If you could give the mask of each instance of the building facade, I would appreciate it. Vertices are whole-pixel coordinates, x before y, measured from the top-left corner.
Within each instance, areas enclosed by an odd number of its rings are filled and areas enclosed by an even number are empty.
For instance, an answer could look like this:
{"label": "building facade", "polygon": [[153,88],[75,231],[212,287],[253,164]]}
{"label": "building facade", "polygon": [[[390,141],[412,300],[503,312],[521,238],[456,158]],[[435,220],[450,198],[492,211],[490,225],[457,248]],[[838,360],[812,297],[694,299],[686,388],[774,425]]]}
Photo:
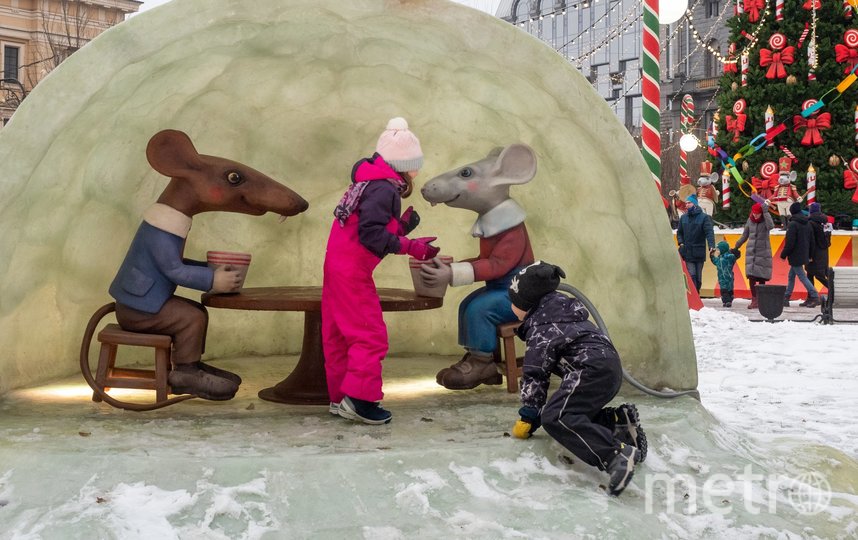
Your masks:
{"label": "building facade", "polygon": [[20,103],[38,82],[70,55],[105,30],[125,20],[127,15],[137,12],[143,1],[125,0],[0,0],[0,74],[0,116],[4,125]]}
{"label": "building facade", "polygon": [[[620,120],[638,142],[641,128],[641,40],[643,3],[639,0],[501,0],[496,16],[541,39],[576,67],[615,111]],[[697,120],[695,132],[701,140],[705,140],[705,127],[710,123],[717,106],[716,97],[723,66],[719,56],[726,54],[729,31],[725,22],[734,14],[731,0],[690,0],[689,9],[691,16],[685,16],[676,23],[660,26],[661,52],[661,129],[663,152],[662,180],[666,190],[678,179],[678,147],[680,132],[680,105],[684,94],[690,94],[694,100]]]}

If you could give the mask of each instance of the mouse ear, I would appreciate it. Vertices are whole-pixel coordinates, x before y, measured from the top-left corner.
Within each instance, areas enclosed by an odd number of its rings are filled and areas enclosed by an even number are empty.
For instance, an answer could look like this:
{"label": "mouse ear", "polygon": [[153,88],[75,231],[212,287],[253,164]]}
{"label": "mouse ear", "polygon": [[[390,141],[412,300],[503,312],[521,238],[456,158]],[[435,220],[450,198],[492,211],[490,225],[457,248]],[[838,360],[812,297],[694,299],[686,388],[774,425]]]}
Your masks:
{"label": "mouse ear", "polygon": [[492,185],[510,185],[523,184],[528,182],[535,176],[537,168],[537,164],[535,152],[528,146],[520,143],[516,143],[508,146],[500,153],[495,163],[491,181]]}
{"label": "mouse ear", "polygon": [[201,159],[189,137],[183,132],[175,130],[163,130],[154,135],[150,140],[147,146],[146,153],[147,159],[152,167],[160,173],[171,178],[184,176],[190,170],[199,170],[202,165]]}

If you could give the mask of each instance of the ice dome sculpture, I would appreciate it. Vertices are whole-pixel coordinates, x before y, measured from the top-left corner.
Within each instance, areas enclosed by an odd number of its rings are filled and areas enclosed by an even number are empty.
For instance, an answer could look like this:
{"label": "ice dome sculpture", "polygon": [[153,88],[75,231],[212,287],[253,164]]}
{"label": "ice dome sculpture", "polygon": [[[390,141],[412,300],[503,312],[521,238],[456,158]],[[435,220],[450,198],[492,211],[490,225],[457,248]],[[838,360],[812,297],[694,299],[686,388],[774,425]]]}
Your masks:
{"label": "ice dome sculpture", "polygon": [[[479,159],[493,147],[519,141],[532,145],[539,157],[539,172],[531,184],[512,188],[513,197],[528,211],[528,225],[536,257],[563,266],[571,283],[597,304],[630,372],[652,387],[695,388],[696,364],[681,272],[665,213],[637,146],[611,110],[577,71],[549,47],[511,25],[480,12],[443,0],[257,0],[182,0],[135,17],[105,33],[68,59],[32,92],[0,137],[0,392],[76,369],[80,337],[91,312],[111,299],[106,292],[146,207],[155,201],[167,182],[145,160],[146,141],[157,131],[170,127],[188,132],[200,152],[239,160],[287,184],[310,202],[310,210],[278,226],[276,215],[202,214],[195,219],[185,256],[202,259],[208,249],[241,250],[254,255],[246,286],[320,285],[325,243],[334,207],[347,185],[353,161],[370,154],[389,117],[404,115],[420,138],[427,158],[417,185],[454,166]],[[302,315],[211,310],[207,357],[296,352],[301,345]],[[450,289],[443,310],[387,315],[392,354],[419,353],[456,354],[456,305],[472,288]],[[429,205],[417,195],[408,200],[423,215],[419,235],[437,235],[443,253],[461,258],[477,255],[477,241],[467,234],[476,215],[463,210]],[[391,255],[376,270],[378,286],[411,287],[407,261]]]}

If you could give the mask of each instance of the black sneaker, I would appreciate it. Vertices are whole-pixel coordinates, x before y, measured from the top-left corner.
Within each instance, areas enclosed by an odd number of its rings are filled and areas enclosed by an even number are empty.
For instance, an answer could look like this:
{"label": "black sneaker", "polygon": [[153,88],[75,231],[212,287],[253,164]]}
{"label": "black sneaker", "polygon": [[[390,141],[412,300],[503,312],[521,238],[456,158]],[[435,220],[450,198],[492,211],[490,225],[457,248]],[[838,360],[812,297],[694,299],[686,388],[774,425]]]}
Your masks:
{"label": "black sneaker", "polygon": [[612,496],[617,496],[624,490],[631,480],[633,476],[638,451],[635,447],[621,443],[620,447],[616,452],[615,456],[608,466],[607,471],[610,476],[608,487],[608,493]]}
{"label": "black sneaker", "polygon": [[802,307],[812,308],[817,307],[820,305],[819,299],[817,298],[808,298],[806,301],[799,304]]}
{"label": "black sneaker", "polygon": [[383,408],[378,403],[345,396],[340,403],[338,411],[340,416],[348,419],[374,425],[386,424],[390,422],[392,418],[392,414]]}
{"label": "black sneaker", "polygon": [[648,447],[646,435],[640,424],[639,415],[635,405],[629,403],[625,403],[614,409],[614,438],[623,443],[636,447],[638,451],[636,458],[637,462],[643,462],[646,458]]}

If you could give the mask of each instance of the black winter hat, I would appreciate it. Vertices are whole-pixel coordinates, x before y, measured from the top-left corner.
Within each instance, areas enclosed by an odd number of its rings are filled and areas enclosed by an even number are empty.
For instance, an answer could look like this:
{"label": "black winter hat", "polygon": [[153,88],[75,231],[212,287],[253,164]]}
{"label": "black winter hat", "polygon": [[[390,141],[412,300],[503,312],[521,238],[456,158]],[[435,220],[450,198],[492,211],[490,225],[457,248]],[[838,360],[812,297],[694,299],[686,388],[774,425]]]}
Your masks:
{"label": "black winter hat", "polygon": [[797,202],[795,202],[790,205],[789,210],[790,214],[792,215],[796,215],[802,212],[802,208],[801,203]]}
{"label": "black winter hat", "polygon": [[539,261],[535,262],[521,270],[513,277],[509,287],[509,294],[512,304],[524,311],[528,311],[537,305],[543,296],[557,289],[561,278],[567,277],[562,269],[552,264]]}

